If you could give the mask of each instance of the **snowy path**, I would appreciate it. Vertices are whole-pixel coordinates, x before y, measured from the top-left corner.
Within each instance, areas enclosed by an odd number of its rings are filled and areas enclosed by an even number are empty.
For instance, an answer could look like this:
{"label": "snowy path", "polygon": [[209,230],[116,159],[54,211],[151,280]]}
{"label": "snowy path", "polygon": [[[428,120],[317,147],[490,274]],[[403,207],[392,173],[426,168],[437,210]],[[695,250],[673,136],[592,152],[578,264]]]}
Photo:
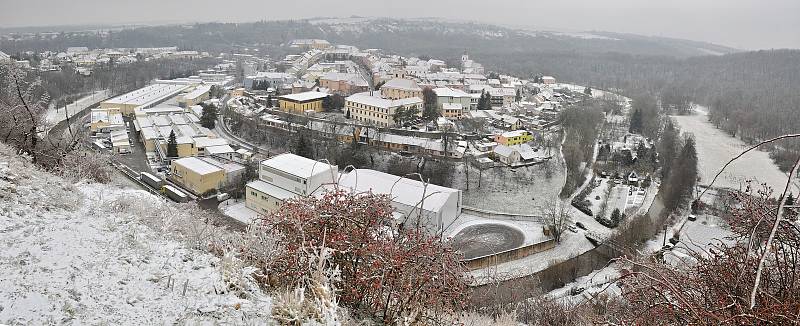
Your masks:
{"label": "snowy path", "polygon": [[[707,109],[698,106],[694,115],[672,117],[676,122],[683,132],[691,133],[695,136],[699,161],[698,168],[701,179],[700,184],[707,185],[726,163],[748,147],[744,142],[729,135],[725,132],[716,128],[708,121]],[[778,191],[783,191],[787,178],[787,174],[780,171],[770,158],[768,152],[758,151],[752,151],[732,164],[723,172],[715,183],[715,187],[722,187],[736,189],[745,189],[747,180],[756,180],[757,184],[765,183]],[[800,186],[795,184],[793,193],[798,193]]]}
{"label": "snowy path", "polygon": [[66,115],[65,112],[65,108],[60,108],[53,106],[49,107],[45,117],[45,124],[48,129],[57,124],[65,120],[67,115],[71,118],[78,113],[89,107],[107,99],[110,97],[110,90],[99,90],[101,91],[96,91],[89,95],[77,100],[77,101],[66,106]]}

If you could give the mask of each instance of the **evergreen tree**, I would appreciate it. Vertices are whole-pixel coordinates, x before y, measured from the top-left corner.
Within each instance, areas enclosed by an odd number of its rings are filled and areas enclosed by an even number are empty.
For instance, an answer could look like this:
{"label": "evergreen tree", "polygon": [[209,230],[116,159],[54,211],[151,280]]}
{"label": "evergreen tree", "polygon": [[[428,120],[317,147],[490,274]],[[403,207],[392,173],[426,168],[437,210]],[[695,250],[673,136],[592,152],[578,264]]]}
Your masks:
{"label": "evergreen tree", "polygon": [[637,108],[638,109],[634,109],[631,115],[630,122],[629,132],[631,133],[635,133],[639,134],[642,133],[642,127],[643,121],[642,116],[642,112]]}
{"label": "evergreen tree", "polygon": [[516,102],[520,102],[522,99],[521,90],[517,89],[516,91],[515,100]]}
{"label": "evergreen tree", "polygon": [[295,146],[295,154],[301,156],[308,158],[313,159],[313,150],[311,142],[307,138],[304,132],[300,132],[298,136],[297,142]]}
{"label": "evergreen tree", "polygon": [[436,94],[433,90],[429,88],[425,88],[423,91],[423,118],[428,121],[433,120],[440,116],[437,106],[438,99]]}
{"label": "evergreen tree", "polygon": [[660,139],[659,158],[662,171],[662,177],[665,181],[669,177],[674,162],[678,153],[679,147],[679,131],[674,125],[671,120],[667,120],[665,127]]}
{"label": "evergreen tree", "polygon": [[169,137],[168,136],[167,151],[167,157],[173,158],[178,157],[178,152],[176,136],[174,132],[175,131],[171,131]]}
{"label": "evergreen tree", "polygon": [[587,86],[584,90],[583,93],[587,95],[592,96],[592,90],[591,88]]}
{"label": "evergreen tree", "polygon": [[698,172],[697,169],[698,160],[694,138],[688,137],[679,155],[675,160],[675,164],[669,177],[665,199],[665,206],[670,209],[675,209],[684,202],[692,198],[695,185],[697,181]]}
{"label": "evergreen tree", "polygon": [[347,110],[345,114],[345,118],[347,119],[351,119],[351,115],[350,110]]}
{"label": "evergreen tree", "polygon": [[393,118],[394,123],[397,125],[401,125],[406,121],[407,117],[407,111],[405,107],[401,106],[396,109],[394,114],[392,118]]}
{"label": "evergreen tree", "polygon": [[331,96],[326,96],[328,97],[324,97],[322,103],[323,109],[325,112],[329,112],[333,110],[333,100]]}
{"label": "evergreen tree", "polygon": [[218,114],[217,108],[213,105],[201,104],[203,108],[202,114],[200,118],[200,124],[204,127],[210,129],[214,129]]}
{"label": "evergreen tree", "polygon": [[613,226],[618,226],[622,219],[622,215],[619,209],[617,208],[616,207],[612,213],[610,218]]}

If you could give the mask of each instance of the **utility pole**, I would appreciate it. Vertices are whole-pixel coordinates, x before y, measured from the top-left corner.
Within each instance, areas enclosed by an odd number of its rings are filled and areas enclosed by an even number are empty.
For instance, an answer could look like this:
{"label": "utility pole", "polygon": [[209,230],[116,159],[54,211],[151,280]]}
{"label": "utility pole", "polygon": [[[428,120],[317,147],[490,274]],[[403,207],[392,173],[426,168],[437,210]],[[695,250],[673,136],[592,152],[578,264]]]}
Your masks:
{"label": "utility pole", "polygon": [[664,235],[663,240],[662,247],[666,245],[667,228],[667,226],[665,223],[664,228]]}

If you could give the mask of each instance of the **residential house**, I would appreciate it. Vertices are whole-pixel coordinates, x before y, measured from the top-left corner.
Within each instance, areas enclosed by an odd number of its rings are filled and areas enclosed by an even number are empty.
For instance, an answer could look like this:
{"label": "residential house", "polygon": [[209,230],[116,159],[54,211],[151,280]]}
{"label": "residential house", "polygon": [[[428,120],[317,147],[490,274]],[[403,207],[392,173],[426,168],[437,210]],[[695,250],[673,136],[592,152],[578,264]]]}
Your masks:
{"label": "residential house", "polygon": [[538,162],[545,158],[539,156],[533,148],[526,144],[509,146],[498,144],[493,151],[493,157],[500,162],[510,166],[529,164]]}
{"label": "residential house", "polygon": [[506,132],[496,135],[494,139],[496,143],[507,146],[517,145],[522,144],[529,142],[533,140],[533,135],[529,132],[525,130],[516,130],[512,131]]}

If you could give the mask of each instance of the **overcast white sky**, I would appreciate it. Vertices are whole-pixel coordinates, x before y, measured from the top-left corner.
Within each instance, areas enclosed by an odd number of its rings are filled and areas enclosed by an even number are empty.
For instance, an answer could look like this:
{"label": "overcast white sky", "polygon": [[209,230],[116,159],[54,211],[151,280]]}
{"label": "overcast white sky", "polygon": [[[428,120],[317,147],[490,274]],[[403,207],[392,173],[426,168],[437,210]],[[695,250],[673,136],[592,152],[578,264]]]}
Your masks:
{"label": "overcast white sky", "polygon": [[320,0],[232,0],[218,1],[196,0],[138,0],[132,1],[106,0],[0,0],[0,27],[49,25],[188,22],[203,21],[234,22],[332,16],[342,17],[354,15],[408,18],[413,17],[439,17],[551,29],[576,31],[597,30],[672,37],[706,41],[745,49],[800,48],[800,0],[526,0]]}

